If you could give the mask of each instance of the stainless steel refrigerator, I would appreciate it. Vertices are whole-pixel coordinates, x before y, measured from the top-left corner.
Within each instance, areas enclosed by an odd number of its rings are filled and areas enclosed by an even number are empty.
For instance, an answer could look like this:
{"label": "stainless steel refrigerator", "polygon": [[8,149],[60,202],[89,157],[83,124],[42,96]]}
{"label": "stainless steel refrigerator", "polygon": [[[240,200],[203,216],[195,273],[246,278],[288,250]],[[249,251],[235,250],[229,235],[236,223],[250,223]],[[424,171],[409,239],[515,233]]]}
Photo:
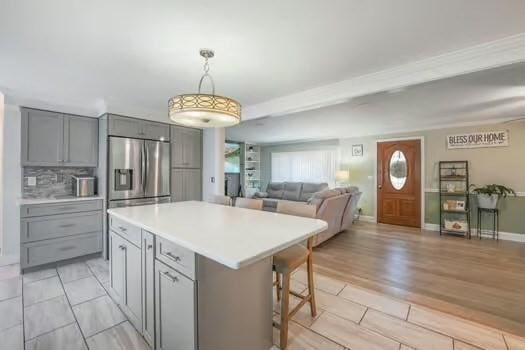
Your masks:
{"label": "stainless steel refrigerator", "polygon": [[170,201],[170,142],[135,139],[119,137],[109,137],[109,190],[109,208],[117,207],[149,204],[166,202]]}

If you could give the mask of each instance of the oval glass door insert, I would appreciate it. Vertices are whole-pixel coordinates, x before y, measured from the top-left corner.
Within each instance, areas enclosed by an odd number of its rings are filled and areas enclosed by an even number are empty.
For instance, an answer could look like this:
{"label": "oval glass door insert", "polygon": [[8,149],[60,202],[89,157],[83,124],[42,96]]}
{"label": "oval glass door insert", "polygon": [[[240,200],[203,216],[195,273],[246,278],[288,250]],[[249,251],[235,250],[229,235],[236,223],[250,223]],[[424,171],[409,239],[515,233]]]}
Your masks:
{"label": "oval glass door insert", "polygon": [[407,160],[403,152],[397,149],[392,155],[390,161],[390,165],[389,169],[390,175],[390,181],[393,187],[397,190],[401,190],[404,186],[406,184],[408,172],[407,169]]}

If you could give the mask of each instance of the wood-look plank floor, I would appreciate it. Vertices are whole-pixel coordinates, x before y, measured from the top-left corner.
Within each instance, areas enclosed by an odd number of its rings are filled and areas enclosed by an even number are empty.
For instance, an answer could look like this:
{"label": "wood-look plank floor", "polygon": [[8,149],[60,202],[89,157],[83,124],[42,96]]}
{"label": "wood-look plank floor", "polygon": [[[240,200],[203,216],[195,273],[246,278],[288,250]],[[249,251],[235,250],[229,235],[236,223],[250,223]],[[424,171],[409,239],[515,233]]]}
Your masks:
{"label": "wood-look plank floor", "polygon": [[525,244],[506,241],[480,240],[473,238],[471,240],[450,236],[439,237],[439,233],[396,226],[359,222],[350,229],[327,241],[315,249],[314,256],[315,271],[327,276],[398,298],[464,318],[525,337]]}

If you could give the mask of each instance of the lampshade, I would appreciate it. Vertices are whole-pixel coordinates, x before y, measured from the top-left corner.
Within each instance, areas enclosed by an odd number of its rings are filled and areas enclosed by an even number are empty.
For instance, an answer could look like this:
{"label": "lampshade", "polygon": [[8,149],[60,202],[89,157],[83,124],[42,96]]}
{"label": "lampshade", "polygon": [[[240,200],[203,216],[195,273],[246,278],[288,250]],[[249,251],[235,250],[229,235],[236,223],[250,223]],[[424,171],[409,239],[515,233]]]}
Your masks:
{"label": "lampshade", "polygon": [[337,170],[336,173],[335,177],[337,182],[345,182],[349,180],[349,171],[347,170]]}
{"label": "lampshade", "polygon": [[[204,69],[204,73],[201,78],[198,87],[198,93],[178,95],[170,98],[168,103],[169,111],[169,118],[176,123],[192,127],[206,128],[211,127],[226,127],[238,124],[241,120],[241,107],[240,103],[233,99],[215,94],[215,85],[213,79],[209,73],[209,68],[208,59],[214,57],[214,50],[202,49],[199,54],[205,59]],[[207,94],[201,93],[202,83],[207,78],[212,86],[212,94]]]}

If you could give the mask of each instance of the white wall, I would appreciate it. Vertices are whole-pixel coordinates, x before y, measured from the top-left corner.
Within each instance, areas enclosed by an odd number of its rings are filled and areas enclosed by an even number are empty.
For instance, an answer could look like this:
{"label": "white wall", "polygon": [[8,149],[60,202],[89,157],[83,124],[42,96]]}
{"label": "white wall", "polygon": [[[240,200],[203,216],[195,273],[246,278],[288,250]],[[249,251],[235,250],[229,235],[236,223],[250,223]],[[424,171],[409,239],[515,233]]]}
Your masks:
{"label": "white wall", "polygon": [[3,143],[3,151],[2,155],[3,161],[3,181],[2,185],[3,189],[3,220],[1,229],[3,233],[2,238],[3,255],[19,257],[20,249],[20,240],[19,236],[20,222],[19,212],[17,203],[18,199],[21,195],[21,175],[22,173],[20,160],[21,130],[21,115],[19,107],[5,104]]}
{"label": "white wall", "polygon": [[[212,129],[204,129],[203,134],[203,166],[202,173],[203,189],[202,193],[204,201],[208,201],[210,197],[216,194],[224,194],[224,162],[225,140],[225,128],[214,128]],[[214,182],[212,182],[212,178],[214,178]]]}

